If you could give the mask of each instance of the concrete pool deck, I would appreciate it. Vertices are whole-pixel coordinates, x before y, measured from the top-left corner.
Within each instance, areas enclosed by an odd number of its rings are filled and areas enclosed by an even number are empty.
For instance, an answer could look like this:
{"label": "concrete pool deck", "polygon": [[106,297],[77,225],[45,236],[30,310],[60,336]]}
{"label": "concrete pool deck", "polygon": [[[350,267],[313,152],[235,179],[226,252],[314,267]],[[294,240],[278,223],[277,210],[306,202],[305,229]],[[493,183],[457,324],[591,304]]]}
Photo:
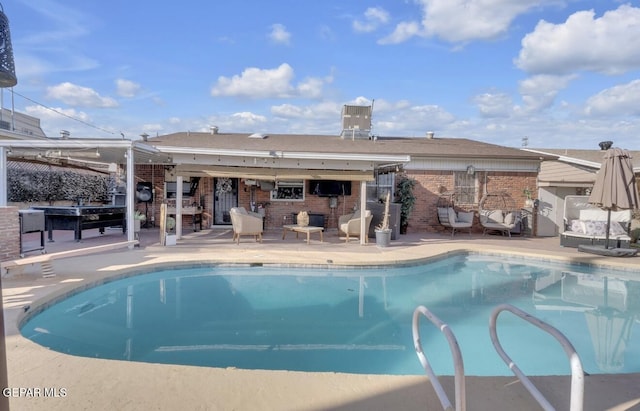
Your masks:
{"label": "concrete pool deck", "polygon": [[[10,397],[11,410],[137,410],[141,409],[184,410],[432,410],[442,409],[426,376],[396,376],[227,369],[142,363],[76,357],[48,350],[22,337],[16,324],[26,306],[37,306],[39,302],[67,289],[133,270],[201,261],[210,262],[295,264],[389,264],[433,257],[461,250],[516,254],[584,263],[639,269],[640,258],[610,258],[581,253],[575,249],[559,247],[559,238],[506,237],[459,234],[454,237],[424,233],[403,235],[388,248],[377,248],[374,242],[364,246],[354,241],[346,245],[333,231],[326,232],[322,243],[312,238],[309,245],[303,237],[289,236],[283,241],[281,229],[267,232],[262,244],[243,237],[239,245],[233,244],[229,230],[207,230],[186,233],[176,246],[162,247],[158,245],[158,230],[142,229],[139,248],[56,260],[51,263],[57,276],[43,279],[37,266],[27,267],[24,274],[2,278],[9,387],[55,389],[53,397]],[[537,410],[541,409],[515,377],[466,377],[467,409],[472,410]],[[585,377],[585,410],[640,410],[640,374],[594,375]],[[559,409],[569,409],[570,376],[533,377],[534,382],[552,404]],[[80,246],[87,247],[123,240],[121,233],[107,231],[102,237],[88,229]],[[67,232],[55,232],[56,243],[46,243],[47,253],[67,250],[79,246]],[[442,377],[442,382],[451,400],[455,399],[453,377]]]}

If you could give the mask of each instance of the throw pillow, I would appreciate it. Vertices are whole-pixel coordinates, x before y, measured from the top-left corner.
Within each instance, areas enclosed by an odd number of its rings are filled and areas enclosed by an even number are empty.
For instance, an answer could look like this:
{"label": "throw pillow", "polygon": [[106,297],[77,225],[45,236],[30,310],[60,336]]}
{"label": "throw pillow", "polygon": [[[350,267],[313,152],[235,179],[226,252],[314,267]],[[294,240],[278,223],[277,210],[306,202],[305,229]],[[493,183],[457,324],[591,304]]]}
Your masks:
{"label": "throw pillow", "polygon": [[449,209],[448,207],[448,214],[449,222],[451,223],[455,223],[457,220],[457,215],[454,209],[450,207]]}
{"label": "throw pillow", "polygon": [[574,219],[575,220],[571,220],[569,225],[570,231],[577,233],[581,233],[584,234],[583,224],[580,220]]}
{"label": "throw pillow", "polygon": [[626,233],[625,229],[622,226],[619,222],[615,221],[611,221],[610,226],[609,233],[614,236],[625,235]]}
{"label": "throw pillow", "polygon": [[500,224],[504,222],[504,219],[502,210],[494,210],[489,214],[488,219],[488,221],[492,223],[500,223]]}
{"label": "throw pillow", "polygon": [[597,236],[604,237],[606,234],[606,222],[600,221],[596,221],[588,220],[584,222],[584,233],[591,236]]}

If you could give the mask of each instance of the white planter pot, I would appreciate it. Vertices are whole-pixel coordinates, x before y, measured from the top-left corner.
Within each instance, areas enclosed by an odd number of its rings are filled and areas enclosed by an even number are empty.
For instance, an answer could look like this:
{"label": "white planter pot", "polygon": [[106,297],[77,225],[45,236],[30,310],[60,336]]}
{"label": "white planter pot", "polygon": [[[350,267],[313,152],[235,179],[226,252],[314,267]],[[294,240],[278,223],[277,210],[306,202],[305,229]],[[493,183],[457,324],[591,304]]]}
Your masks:
{"label": "white planter pot", "polygon": [[390,245],[392,229],[387,229],[385,230],[375,230],[376,238],[376,245],[379,247],[387,247]]}
{"label": "white planter pot", "polygon": [[165,240],[165,245],[168,246],[175,246],[177,243],[177,236],[174,234],[167,234]]}

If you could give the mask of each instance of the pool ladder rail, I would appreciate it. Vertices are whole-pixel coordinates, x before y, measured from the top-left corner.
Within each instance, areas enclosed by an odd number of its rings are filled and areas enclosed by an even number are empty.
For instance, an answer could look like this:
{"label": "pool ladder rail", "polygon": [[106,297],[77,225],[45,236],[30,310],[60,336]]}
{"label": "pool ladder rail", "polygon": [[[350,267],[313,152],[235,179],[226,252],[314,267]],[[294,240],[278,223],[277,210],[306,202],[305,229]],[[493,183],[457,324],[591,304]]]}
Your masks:
{"label": "pool ladder rail", "polygon": [[[463,361],[460,349],[456,338],[449,326],[444,323],[424,306],[419,306],[414,310],[412,326],[414,345],[418,357],[445,411],[466,411],[466,399]],[[506,353],[499,341],[497,334],[497,318],[500,313],[508,311],[552,335],[562,346],[569,359],[572,373],[571,386],[570,411],[582,411],[584,396],[584,373],[581,361],[575,349],[568,339],[558,330],[552,326],[510,304],[501,304],[492,311],[489,324],[491,339],[495,349],[506,364],[545,411],[555,411],[555,409],[535,386]],[[423,315],[445,335],[452,353],[455,373],[455,409],[451,403],[424,353],[420,339],[419,326],[420,315]]]}

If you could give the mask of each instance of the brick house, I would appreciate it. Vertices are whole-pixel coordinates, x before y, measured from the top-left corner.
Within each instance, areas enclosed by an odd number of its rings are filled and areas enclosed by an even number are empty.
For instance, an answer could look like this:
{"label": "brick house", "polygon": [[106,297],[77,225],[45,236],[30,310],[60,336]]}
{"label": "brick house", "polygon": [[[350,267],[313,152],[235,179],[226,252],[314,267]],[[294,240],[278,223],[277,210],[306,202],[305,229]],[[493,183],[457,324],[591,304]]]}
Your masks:
{"label": "brick house", "polygon": [[[506,147],[464,139],[436,137],[431,133],[419,138],[375,137],[358,137],[321,135],[261,134],[223,133],[213,129],[210,133],[182,132],[147,139],[149,144],[172,158],[172,166],[137,165],[136,181],[151,181],[158,201],[171,200],[176,195],[166,193],[167,182],[173,183],[181,175],[185,185],[197,181],[197,189],[182,199],[184,207],[194,203],[202,207],[206,227],[230,224],[226,214],[228,208],[238,205],[253,209],[265,208],[266,228],[277,228],[292,218],[292,214],[305,210],[326,216],[325,227],[335,229],[338,216],[360,206],[362,190],[358,189],[359,182],[364,188],[367,203],[377,202],[387,190],[393,191],[398,178],[405,176],[416,180],[414,194],[417,200],[408,225],[408,232],[441,231],[435,208],[443,193],[457,192],[456,208],[477,211],[484,193],[501,192],[511,198],[517,209],[525,206],[525,187],[535,193],[537,174],[543,160],[557,158]],[[346,182],[349,189],[330,193],[317,192],[318,184],[322,182]],[[220,186],[228,187],[229,193],[221,193]]]}
{"label": "brick house", "polygon": [[[300,210],[310,211],[328,229],[336,229],[338,217],[355,209],[374,207],[388,190],[394,192],[397,181],[404,176],[415,180],[415,206],[408,222],[407,232],[436,232],[444,230],[437,221],[436,205],[445,195],[456,193],[456,208],[468,211],[477,211],[485,194],[502,193],[511,200],[513,208],[525,206],[524,189],[536,194],[538,172],[543,161],[557,159],[555,155],[538,153],[465,139],[439,137],[430,132],[415,138],[375,136],[371,132],[371,107],[345,106],[342,115],[342,132],[337,135],[317,135],[225,133],[212,126],[210,132],[181,132],[133,141],[114,139],[78,139],[64,135],[60,138],[48,138],[33,134],[21,135],[11,132],[0,138],[0,159],[5,170],[10,157],[22,156],[41,157],[46,161],[72,159],[77,155],[96,163],[111,164],[123,175],[126,199],[123,203],[130,209],[126,225],[132,225],[134,209],[146,214],[150,222],[159,221],[160,203],[165,203],[184,216],[176,221],[179,232],[195,218],[201,218],[204,227],[230,226],[229,209],[238,205],[264,213],[266,229],[274,229],[291,222]],[[6,206],[6,174],[1,180],[0,206]],[[140,190],[151,192],[150,201],[141,201]],[[134,169],[132,175],[123,171]]]}

